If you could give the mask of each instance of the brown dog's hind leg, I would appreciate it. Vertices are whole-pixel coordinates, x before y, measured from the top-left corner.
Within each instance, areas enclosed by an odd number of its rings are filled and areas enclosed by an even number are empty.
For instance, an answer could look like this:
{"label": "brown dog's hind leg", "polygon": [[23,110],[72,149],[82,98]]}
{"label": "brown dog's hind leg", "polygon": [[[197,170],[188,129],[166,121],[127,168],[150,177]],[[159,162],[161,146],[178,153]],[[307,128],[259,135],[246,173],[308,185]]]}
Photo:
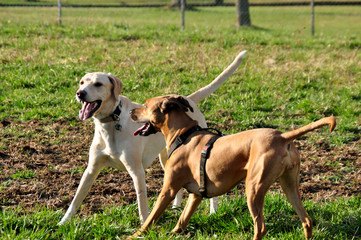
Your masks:
{"label": "brown dog's hind leg", "polygon": [[173,232],[178,233],[179,233],[185,230],[187,225],[189,222],[192,215],[193,215],[203,198],[192,193],[189,196],[187,203],[178,221],[176,226],[173,230]]}
{"label": "brown dog's hind leg", "polygon": [[306,238],[306,239],[310,239],[312,236],[312,222],[308,216],[303,206],[300,195],[299,190],[299,167],[295,167],[294,169],[290,170],[286,170],[284,174],[280,177],[280,183],[283,190],[294,209],[298,215],[302,223],[304,230]]}
{"label": "brown dog's hind leg", "polygon": [[253,240],[260,240],[266,233],[267,232],[265,224],[263,212],[264,202],[265,195],[270,185],[266,186],[261,184],[256,184],[252,186],[248,186],[251,185],[246,183],[246,191],[247,201],[248,207],[254,222],[254,235]]}
{"label": "brown dog's hind leg", "polygon": [[254,235],[253,240],[260,240],[267,232],[264,219],[263,211],[264,203],[264,199],[267,192],[271,185],[275,182],[282,172],[282,168],[274,167],[279,163],[277,153],[273,152],[266,152],[253,158],[249,167],[245,183],[247,200],[248,207],[254,222]]}

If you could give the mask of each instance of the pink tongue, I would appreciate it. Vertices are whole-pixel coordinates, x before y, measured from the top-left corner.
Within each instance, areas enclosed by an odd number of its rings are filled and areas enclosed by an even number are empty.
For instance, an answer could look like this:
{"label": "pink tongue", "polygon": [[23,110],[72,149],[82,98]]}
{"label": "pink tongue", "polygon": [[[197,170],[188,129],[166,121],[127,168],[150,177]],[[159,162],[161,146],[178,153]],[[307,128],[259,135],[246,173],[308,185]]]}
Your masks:
{"label": "pink tongue", "polygon": [[91,103],[85,102],[84,102],[82,106],[82,108],[79,112],[79,117],[81,120],[85,120],[91,117],[92,115],[92,111],[96,105],[96,102]]}
{"label": "pink tongue", "polygon": [[134,132],[133,135],[134,136],[135,136],[139,135],[142,131],[148,127],[149,123],[147,123],[145,124]]}

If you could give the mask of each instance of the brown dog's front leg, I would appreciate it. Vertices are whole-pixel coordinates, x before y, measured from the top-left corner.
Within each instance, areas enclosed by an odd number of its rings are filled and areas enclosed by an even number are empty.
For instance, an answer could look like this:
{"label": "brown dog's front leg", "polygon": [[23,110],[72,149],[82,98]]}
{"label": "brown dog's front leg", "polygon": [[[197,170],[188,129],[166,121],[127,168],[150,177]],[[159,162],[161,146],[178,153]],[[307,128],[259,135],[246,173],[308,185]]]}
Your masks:
{"label": "brown dog's front leg", "polygon": [[163,186],[161,193],[160,193],[154,206],[152,211],[141,228],[131,237],[134,238],[138,237],[142,235],[142,233],[146,233],[150,226],[157,221],[175,197],[175,196],[179,189],[175,190],[173,190],[168,187]]}
{"label": "brown dog's front leg", "polygon": [[178,221],[176,227],[172,230],[174,231],[172,232],[179,233],[185,230],[187,225],[189,222],[191,217],[194,213],[199,205],[203,198],[192,193],[191,193],[188,200],[186,205]]}

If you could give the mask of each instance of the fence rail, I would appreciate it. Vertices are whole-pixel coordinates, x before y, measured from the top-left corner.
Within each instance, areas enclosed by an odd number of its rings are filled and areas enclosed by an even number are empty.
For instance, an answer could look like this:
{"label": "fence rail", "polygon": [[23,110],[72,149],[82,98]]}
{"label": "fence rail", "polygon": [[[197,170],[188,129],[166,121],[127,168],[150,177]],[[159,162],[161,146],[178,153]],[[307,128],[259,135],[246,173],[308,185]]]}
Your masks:
{"label": "fence rail", "polygon": [[[133,1],[116,1],[108,0],[110,1],[88,0],[79,1],[69,0],[62,0],[62,7],[84,7],[88,8],[92,7],[101,8],[124,7],[160,7],[171,6],[171,0],[166,1],[162,0],[154,1],[147,1],[143,0]],[[2,1],[0,0],[0,7],[57,7],[58,5],[57,0],[26,0]],[[280,1],[274,0],[249,0],[249,6],[307,6],[311,4],[311,1],[297,0],[289,1],[291,0],[278,0]],[[195,7],[208,6],[235,6],[235,1],[223,0],[203,0],[195,1],[188,0],[186,5]],[[331,6],[336,5],[340,6],[361,5],[361,1],[353,0],[343,1],[345,0],[329,1],[323,0],[314,1],[314,6]]]}

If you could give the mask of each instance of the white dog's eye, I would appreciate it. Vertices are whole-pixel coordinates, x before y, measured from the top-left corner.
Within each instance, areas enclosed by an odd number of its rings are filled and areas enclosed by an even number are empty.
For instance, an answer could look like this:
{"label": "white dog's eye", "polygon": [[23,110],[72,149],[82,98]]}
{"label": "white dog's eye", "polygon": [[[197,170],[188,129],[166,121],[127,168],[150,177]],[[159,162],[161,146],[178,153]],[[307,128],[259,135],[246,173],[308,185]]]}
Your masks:
{"label": "white dog's eye", "polygon": [[104,84],[97,82],[99,83],[95,83],[94,86],[96,87],[100,87]]}
{"label": "white dog's eye", "polygon": [[83,85],[84,83],[84,81],[80,81],[80,85]]}

